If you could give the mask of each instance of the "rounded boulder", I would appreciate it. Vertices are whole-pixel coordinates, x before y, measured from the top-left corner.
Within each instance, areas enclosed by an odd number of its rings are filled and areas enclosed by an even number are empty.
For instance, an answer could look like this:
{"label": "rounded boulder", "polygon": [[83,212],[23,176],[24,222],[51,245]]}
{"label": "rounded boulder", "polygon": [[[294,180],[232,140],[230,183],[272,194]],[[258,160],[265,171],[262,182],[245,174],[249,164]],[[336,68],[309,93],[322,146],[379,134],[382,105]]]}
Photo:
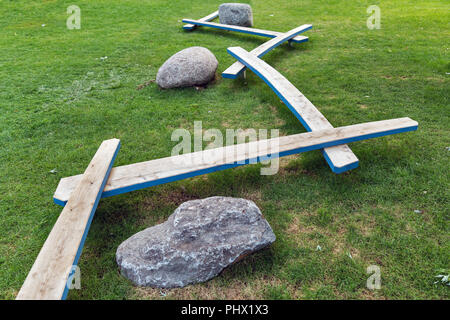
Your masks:
{"label": "rounded boulder", "polygon": [[219,6],[219,20],[221,24],[235,25],[239,26],[248,27],[253,27],[253,16],[251,6],[247,4],[237,3],[224,3]]}
{"label": "rounded boulder", "polygon": [[218,61],[211,51],[203,47],[199,47],[195,46],[179,51],[168,59],[159,69],[156,78],[156,82],[160,87],[165,89],[181,87],[200,86],[205,85],[214,79],[218,65]]}

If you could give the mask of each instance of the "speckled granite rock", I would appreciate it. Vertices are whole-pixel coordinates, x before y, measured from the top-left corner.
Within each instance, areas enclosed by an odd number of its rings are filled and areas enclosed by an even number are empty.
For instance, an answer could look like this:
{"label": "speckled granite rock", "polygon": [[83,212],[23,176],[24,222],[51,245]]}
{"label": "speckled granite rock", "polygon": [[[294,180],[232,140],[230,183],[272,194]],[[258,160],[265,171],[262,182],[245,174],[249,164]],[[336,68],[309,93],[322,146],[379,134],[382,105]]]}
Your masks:
{"label": "speckled granite rock", "polygon": [[218,66],[218,61],[211,51],[203,47],[191,47],[180,51],[169,58],[159,69],[156,78],[157,84],[162,88],[166,89],[180,87],[186,87],[198,85],[205,85],[214,79],[216,70]]}
{"label": "speckled granite rock", "polygon": [[252,201],[238,198],[222,197],[212,197],[204,199],[188,201],[180,205],[169,218],[166,222],[146,229],[134,235],[122,243],[118,248],[116,254],[116,260],[123,275],[139,286],[148,286],[164,288],[182,287],[189,284],[206,281],[216,276],[226,267],[249,254],[269,245],[275,241],[275,236],[269,224],[263,217],[258,207]]}
{"label": "speckled granite rock", "polygon": [[219,19],[220,23],[225,24],[241,26],[248,27],[253,27],[253,18],[251,6],[247,4],[239,3],[224,3],[219,6]]}

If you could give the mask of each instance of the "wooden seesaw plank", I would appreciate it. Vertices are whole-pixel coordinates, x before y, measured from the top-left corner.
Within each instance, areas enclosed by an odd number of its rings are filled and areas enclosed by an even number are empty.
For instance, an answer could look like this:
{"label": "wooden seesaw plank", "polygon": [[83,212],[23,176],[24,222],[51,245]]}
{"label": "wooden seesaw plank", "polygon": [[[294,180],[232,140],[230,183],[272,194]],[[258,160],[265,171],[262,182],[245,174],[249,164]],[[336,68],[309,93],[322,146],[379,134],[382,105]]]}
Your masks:
{"label": "wooden seesaw plank", "polygon": [[[294,114],[308,131],[321,130],[334,127],[328,121],[320,112],[301,92],[276,70],[265,62],[254,55],[239,47],[230,47],[227,50],[231,55],[250,69],[269,85],[272,89]],[[354,168],[358,166],[358,159],[347,145],[343,145],[330,148],[326,148],[322,152],[333,172],[340,173]]]}
{"label": "wooden seesaw plank", "polygon": [[[343,144],[355,141],[383,136],[417,129],[418,123],[408,118],[395,119],[365,123],[304,133],[212,149],[137,163],[113,168],[103,193],[101,197],[107,197],[140,189],[204,174],[265,160],[267,156],[279,157]],[[81,178],[80,174],[61,179],[54,196],[55,203],[64,205]],[[278,144],[278,148],[272,147]]]}
{"label": "wooden seesaw plank", "polygon": [[[248,27],[244,27],[232,25],[223,24],[190,19],[183,19],[182,22],[191,24],[195,25],[211,27],[229,31],[233,31],[250,34],[257,35],[265,37],[274,38],[280,35],[284,34],[284,33],[272,31],[253,28]],[[296,36],[290,40],[293,42],[299,43],[303,42],[308,41],[308,37],[300,36]]]}
{"label": "wooden seesaw plank", "polygon": [[[198,20],[199,21],[205,22],[209,22],[209,21],[213,20],[219,16],[218,11],[216,11]],[[183,29],[187,30],[191,30],[195,29],[196,25],[192,24],[187,24],[183,26]]]}
{"label": "wooden seesaw plank", "polygon": [[67,204],[62,211],[41,250],[16,298],[20,300],[54,300],[65,299],[68,292],[67,282],[73,265],[77,263],[95,211],[112,167],[115,158],[120,147],[120,140],[116,139],[103,141],[83,175],[79,177],[69,198]]}
{"label": "wooden seesaw plank", "polygon": [[[313,25],[309,24],[305,24],[276,37],[264,43],[260,46],[249,52],[257,57],[261,57],[273,49],[292,38],[301,33],[311,29]],[[245,65],[238,61],[237,61],[222,73],[222,77],[225,78],[235,79],[246,69]]]}

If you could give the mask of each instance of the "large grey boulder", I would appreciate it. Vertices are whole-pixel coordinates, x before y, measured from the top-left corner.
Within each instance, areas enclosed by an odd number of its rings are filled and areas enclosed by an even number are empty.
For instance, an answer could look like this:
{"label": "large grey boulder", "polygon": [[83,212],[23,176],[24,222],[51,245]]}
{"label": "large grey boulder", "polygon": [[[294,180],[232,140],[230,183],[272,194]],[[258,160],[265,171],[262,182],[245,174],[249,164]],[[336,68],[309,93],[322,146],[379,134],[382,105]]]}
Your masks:
{"label": "large grey boulder", "polygon": [[218,275],[224,268],[250,254],[269,245],[275,241],[275,236],[270,226],[254,202],[245,199],[225,197],[211,197],[205,199],[188,201],[180,205],[169,218],[166,222],[146,229],[125,240],[118,248],[116,254],[116,260],[123,275],[139,286],[148,286],[164,288],[182,287],[189,284],[206,281]]}
{"label": "large grey boulder", "polygon": [[186,87],[206,84],[215,78],[215,73],[218,66],[218,61],[211,51],[203,47],[194,46],[180,51],[169,58],[159,69],[156,77],[156,81],[159,86],[165,89],[179,87]]}
{"label": "large grey boulder", "polygon": [[220,23],[225,24],[241,26],[248,27],[253,27],[253,16],[251,6],[247,4],[237,3],[224,3],[219,6],[219,19]]}

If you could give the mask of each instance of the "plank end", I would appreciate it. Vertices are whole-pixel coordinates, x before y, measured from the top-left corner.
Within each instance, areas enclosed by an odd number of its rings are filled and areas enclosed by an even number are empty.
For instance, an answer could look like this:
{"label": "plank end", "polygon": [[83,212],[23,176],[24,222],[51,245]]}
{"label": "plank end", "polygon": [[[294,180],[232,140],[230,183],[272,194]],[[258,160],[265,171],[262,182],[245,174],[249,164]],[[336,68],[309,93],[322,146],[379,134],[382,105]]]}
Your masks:
{"label": "plank end", "polygon": [[240,71],[241,72],[235,73],[230,73],[226,72],[226,69],[223,73],[222,71],[222,76],[223,78],[232,79],[236,79],[240,77],[243,73],[243,72],[245,69],[245,68]]}
{"label": "plank end", "polygon": [[187,24],[183,26],[183,29],[189,31],[190,31],[194,30],[196,26],[191,24]]}

